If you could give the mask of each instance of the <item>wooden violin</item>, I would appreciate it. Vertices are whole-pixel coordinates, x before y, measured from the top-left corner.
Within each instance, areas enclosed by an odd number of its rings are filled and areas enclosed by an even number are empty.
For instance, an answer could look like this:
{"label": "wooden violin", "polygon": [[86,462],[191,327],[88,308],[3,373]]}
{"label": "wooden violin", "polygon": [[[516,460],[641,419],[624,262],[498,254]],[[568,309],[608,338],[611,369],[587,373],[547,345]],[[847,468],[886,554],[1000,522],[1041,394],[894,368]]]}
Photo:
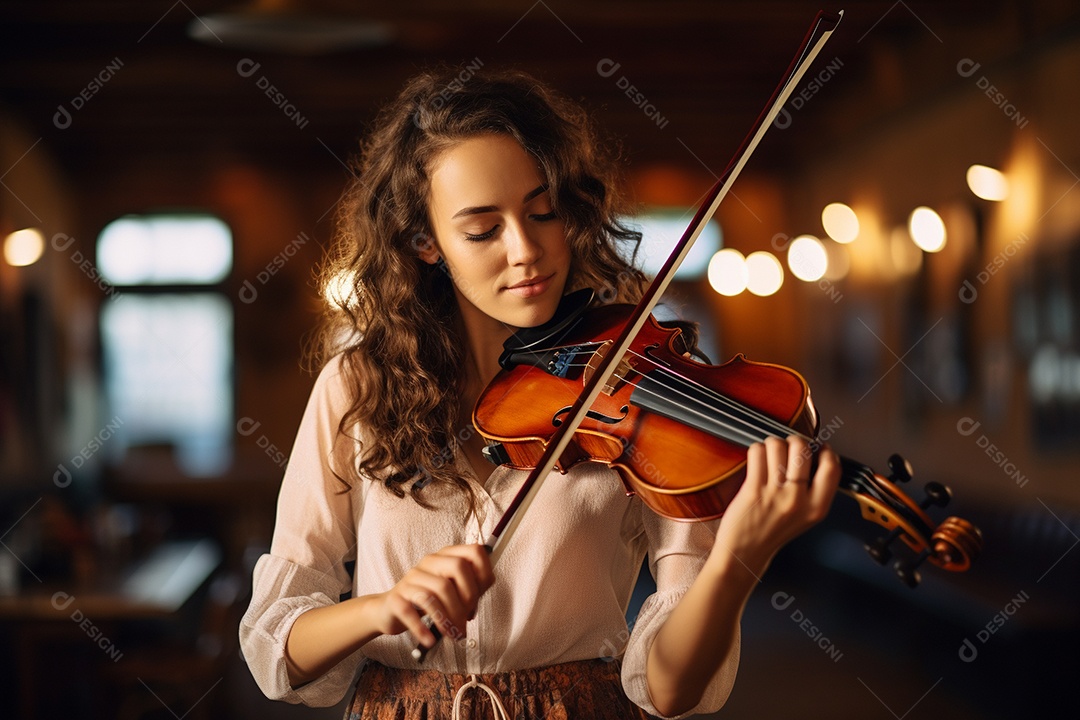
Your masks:
{"label": "wooden violin", "polygon": [[[651,316],[615,369],[555,465],[562,473],[581,461],[603,462],[617,470],[629,495],[635,494],[658,514],[677,520],[707,520],[720,517],[745,478],[746,447],[769,436],[800,435],[815,449],[819,422],[806,381],[796,371],[782,366],[748,361],[740,354],[721,366],[706,364],[677,351],[680,330],[661,327]],[[485,451],[491,461],[530,471],[633,310],[631,305],[610,305],[587,309],[594,293],[588,289],[567,295],[551,323],[511,336],[499,361],[503,369],[479,397],[473,415],[474,426],[491,443]],[[926,484],[926,498],[917,505],[895,483],[911,480],[910,467],[896,454],[889,459],[890,478],[883,477],[864,464],[842,457],[841,491],[858,501],[863,518],[888,530],[889,534],[866,547],[880,564],[890,559],[889,545],[898,538],[915,553],[915,558],[898,560],[894,568],[905,583],[914,588],[919,582],[918,565],[925,561],[951,571],[965,571],[982,548],[981,532],[967,520],[951,517],[936,525],[925,512],[930,505],[945,506],[952,493],[937,481]]]}

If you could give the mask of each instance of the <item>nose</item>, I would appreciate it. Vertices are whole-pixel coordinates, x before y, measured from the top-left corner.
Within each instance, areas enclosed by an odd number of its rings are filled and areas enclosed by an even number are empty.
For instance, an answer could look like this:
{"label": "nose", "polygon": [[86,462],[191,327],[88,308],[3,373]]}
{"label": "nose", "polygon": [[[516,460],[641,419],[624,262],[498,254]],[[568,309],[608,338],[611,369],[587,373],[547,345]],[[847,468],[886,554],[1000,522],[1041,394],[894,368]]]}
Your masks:
{"label": "nose", "polygon": [[538,261],[544,254],[543,246],[536,238],[532,236],[520,222],[512,222],[508,226],[503,236],[506,248],[508,264],[516,266],[521,265],[529,265]]}

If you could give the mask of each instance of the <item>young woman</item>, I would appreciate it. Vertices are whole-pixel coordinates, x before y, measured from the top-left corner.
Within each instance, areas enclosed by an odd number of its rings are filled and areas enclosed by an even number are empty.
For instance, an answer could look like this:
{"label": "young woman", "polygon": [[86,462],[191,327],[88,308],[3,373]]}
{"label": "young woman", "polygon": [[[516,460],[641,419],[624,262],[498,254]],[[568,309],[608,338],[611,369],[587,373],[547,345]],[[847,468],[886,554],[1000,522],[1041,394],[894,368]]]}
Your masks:
{"label": "young woman", "polygon": [[[244,656],[268,697],[321,706],[335,704],[356,684],[348,718],[536,717],[621,718],[715,711],[730,693],[738,662],[740,617],[749,594],[779,547],[825,516],[839,479],[837,458],[826,448],[811,482],[808,448],[799,439],[773,440],[749,448],[746,480],[719,522],[679,523],[660,518],[636,498],[627,498],[614,470],[589,462],[550,476],[494,569],[482,545],[526,474],[488,463],[470,420],[475,398],[496,374],[503,342],[516,330],[546,323],[567,291],[589,286],[619,301],[637,301],[646,279],[623,260],[616,245],[641,239],[618,221],[628,211],[613,181],[612,168],[581,110],[523,74],[497,74],[461,82],[452,75],[424,74],[413,80],[377,120],[342,208],[337,244],[324,276],[340,296],[328,312],[320,345],[322,365],[283,480],[272,547],[255,568],[253,597],[240,629]],[[657,585],[629,631],[624,615],[645,554]],[[425,613],[436,619],[444,638],[439,644],[420,619]],[[410,655],[417,642],[431,649],[421,666]]]}

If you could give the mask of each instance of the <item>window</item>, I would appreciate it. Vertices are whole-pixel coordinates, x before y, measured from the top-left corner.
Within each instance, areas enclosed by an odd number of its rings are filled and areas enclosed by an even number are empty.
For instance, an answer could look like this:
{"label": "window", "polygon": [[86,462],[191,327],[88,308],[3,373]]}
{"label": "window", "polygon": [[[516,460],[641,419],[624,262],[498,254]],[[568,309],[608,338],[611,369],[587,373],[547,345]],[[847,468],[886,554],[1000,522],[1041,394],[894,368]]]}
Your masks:
{"label": "window", "polygon": [[97,264],[103,278],[115,287],[100,311],[105,395],[112,415],[119,419],[115,452],[122,453],[135,446],[160,445],[173,447],[179,467],[189,475],[204,476],[222,472],[231,461],[233,416],[233,308],[220,285],[232,269],[232,237],[228,227],[216,217],[198,214],[161,214],[123,217],[106,226],[97,242]]}
{"label": "window", "polygon": [[[655,277],[682,236],[694,215],[694,209],[666,208],[653,208],[643,214],[627,219],[627,225],[643,233],[636,264],[650,278]],[[710,259],[722,246],[722,236],[720,226],[713,218],[703,228],[684,261],[676,271],[673,280],[696,280],[705,276]]]}

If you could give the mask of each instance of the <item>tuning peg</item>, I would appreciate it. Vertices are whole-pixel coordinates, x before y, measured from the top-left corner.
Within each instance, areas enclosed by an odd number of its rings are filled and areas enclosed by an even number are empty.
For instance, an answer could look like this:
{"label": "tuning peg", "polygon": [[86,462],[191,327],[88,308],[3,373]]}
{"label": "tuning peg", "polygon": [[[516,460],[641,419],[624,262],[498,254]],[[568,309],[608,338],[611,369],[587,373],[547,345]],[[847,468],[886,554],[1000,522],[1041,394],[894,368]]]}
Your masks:
{"label": "tuning peg", "polygon": [[951,499],[952,495],[951,491],[947,486],[935,481],[926,484],[924,488],[926,496],[920,504],[921,508],[925,509],[932,505],[943,507],[947,506]]}
{"label": "tuning peg", "polygon": [[900,454],[892,454],[888,459],[887,464],[890,472],[888,479],[895,483],[906,483],[912,479],[912,466]]}
{"label": "tuning peg", "polygon": [[885,565],[891,559],[892,555],[889,545],[898,538],[903,529],[897,526],[886,536],[878,538],[864,546],[870,556],[880,565]]}
{"label": "tuning peg", "polygon": [[932,553],[928,550],[924,550],[913,560],[898,560],[894,565],[894,569],[903,583],[914,590],[921,581],[921,575],[917,569]]}

